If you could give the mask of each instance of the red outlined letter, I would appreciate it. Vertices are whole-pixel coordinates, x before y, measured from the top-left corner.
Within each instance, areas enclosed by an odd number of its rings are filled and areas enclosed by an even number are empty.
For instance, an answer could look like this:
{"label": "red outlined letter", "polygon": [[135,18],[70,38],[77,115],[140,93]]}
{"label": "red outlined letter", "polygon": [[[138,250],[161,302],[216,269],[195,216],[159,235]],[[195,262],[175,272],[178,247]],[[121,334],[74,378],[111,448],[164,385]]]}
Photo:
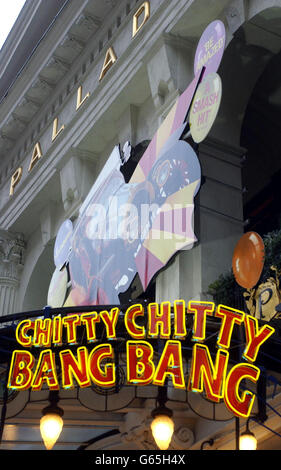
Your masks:
{"label": "red outlined letter", "polygon": [[219,347],[225,348],[229,349],[232,334],[233,330],[234,324],[240,324],[244,321],[245,313],[236,309],[232,309],[228,307],[223,305],[219,305],[214,317],[219,317],[223,319],[217,343]]}
{"label": "red outlined letter", "polygon": [[172,377],[173,387],[181,389],[185,389],[185,384],[183,370],[182,354],[181,349],[181,345],[180,341],[171,341],[166,342],[165,346],[160,359],[153,378],[153,384],[163,386],[167,375],[169,375]]}
{"label": "red outlined letter", "polygon": [[174,335],[173,335],[175,339],[185,339],[187,334],[186,327],[186,322],[185,301],[183,300],[175,300],[174,303]]}
{"label": "red outlined letter", "polygon": [[214,366],[208,347],[202,344],[195,344],[193,348],[192,363],[188,386],[189,391],[203,392],[204,388],[208,399],[215,402],[219,402],[222,397],[223,399],[224,391],[224,386],[227,367],[229,354],[228,352],[221,349],[217,351],[216,361]]}
{"label": "red outlined letter", "polygon": [[55,361],[55,357],[54,353],[50,350],[45,350],[40,353],[37,365],[36,370],[34,374],[31,386],[33,391],[40,391],[44,382],[46,382],[50,390],[58,390],[59,386],[57,377]]}
{"label": "red outlined letter", "polygon": [[26,334],[28,330],[34,330],[34,323],[36,322],[29,320],[23,320],[23,321],[19,323],[16,329],[16,336],[17,342],[21,345],[25,347],[31,347],[33,342],[33,337],[31,336],[27,336]]}
{"label": "red outlined letter", "polygon": [[169,301],[160,303],[160,315],[159,312],[159,307],[157,303],[150,303],[148,306],[148,337],[152,338],[159,337],[163,339],[169,339],[171,335],[171,319],[170,321],[171,313],[171,305]]}
{"label": "red outlined letter", "polygon": [[136,304],[131,306],[130,306],[127,310],[125,314],[125,320],[124,318],[126,328],[131,337],[135,339],[141,339],[145,338],[145,329],[142,325],[141,327],[136,325],[135,321],[135,317],[144,315],[144,310],[142,305],[140,304]]}
{"label": "red outlined letter", "polygon": [[33,341],[34,346],[43,347],[49,347],[51,346],[52,326],[52,320],[49,318],[43,320],[39,319],[35,320],[34,335],[34,343]]}
{"label": "red outlined letter", "polygon": [[77,349],[77,360],[74,356],[71,350],[65,350],[60,352],[60,356],[62,372],[62,387],[65,389],[72,389],[74,386],[73,379],[73,375],[80,386],[79,387],[83,388],[87,387],[91,385],[88,369],[88,352],[86,347],[81,347]]}
{"label": "red outlined letter", "polygon": [[206,321],[206,315],[213,316],[213,312],[215,307],[215,303],[211,302],[189,301],[188,308],[188,313],[194,313],[193,332],[192,341],[205,341]]}
{"label": "red outlined letter", "polygon": [[89,356],[88,364],[90,376],[93,382],[100,386],[105,387],[110,387],[114,385],[116,380],[115,375],[115,366],[113,362],[106,362],[101,368],[101,362],[105,359],[109,358],[114,360],[114,354],[112,346],[109,344],[100,344],[94,348],[91,352]]}
{"label": "red outlined letter", "polygon": [[144,341],[128,341],[126,345],[127,351],[127,383],[135,385],[147,385],[151,383],[153,379],[155,369],[154,365],[152,361],[153,357],[153,348],[148,342]]}
{"label": "red outlined letter", "polygon": [[8,383],[7,388],[19,390],[25,390],[29,388],[33,377],[32,369],[34,365],[35,361],[34,357],[29,351],[15,350],[12,355],[9,373]]}
{"label": "red outlined letter", "polygon": [[112,308],[110,312],[106,311],[107,310],[100,312],[100,316],[106,326],[106,330],[107,336],[108,339],[112,339],[116,338],[116,324],[119,316],[120,310],[117,308]]}
{"label": "red outlined letter", "polygon": [[275,329],[269,325],[265,325],[259,330],[258,321],[256,318],[246,314],[245,321],[245,328],[247,345],[242,356],[246,359],[252,362],[255,362],[260,346],[274,333]]}
{"label": "red outlined letter", "polygon": [[244,391],[240,397],[239,392],[239,386],[241,381],[246,378],[256,383],[258,380],[260,374],[260,370],[255,366],[251,364],[242,363],[234,366],[230,371],[226,379],[225,390],[225,395],[224,400],[226,405],[232,413],[239,417],[247,418],[250,414],[254,401],[255,395],[249,391]]}
{"label": "red outlined letter", "polygon": [[55,346],[61,346],[62,344],[62,319],[59,315],[53,318],[52,341],[54,345]]}
{"label": "red outlined letter", "polygon": [[99,317],[97,312],[94,312],[90,313],[85,313],[81,315],[81,322],[86,324],[87,340],[89,342],[95,342],[96,338],[96,323],[100,322],[100,317]]}
{"label": "red outlined letter", "polygon": [[67,328],[67,342],[72,345],[77,344],[77,328],[81,323],[81,319],[79,315],[75,314],[73,315],[69,315],[63,318],[63,323]]}

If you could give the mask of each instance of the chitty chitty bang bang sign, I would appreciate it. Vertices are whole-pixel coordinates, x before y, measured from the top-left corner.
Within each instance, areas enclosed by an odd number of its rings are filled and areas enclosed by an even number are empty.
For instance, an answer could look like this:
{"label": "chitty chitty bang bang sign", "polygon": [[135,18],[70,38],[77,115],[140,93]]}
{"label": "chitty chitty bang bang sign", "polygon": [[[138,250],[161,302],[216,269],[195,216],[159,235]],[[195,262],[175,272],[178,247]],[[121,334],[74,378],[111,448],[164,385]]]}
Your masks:
{"label": "chitty chitty bang bang sign", "polygon": [[[116,384],[115,348],[121,340],[117,335],[119,328],[126,332],[127,341],[122,344],[126,355],[127,384],[134,386],[145,386],[149,385],[162,386],[169,381],[174,388],[203,393],[210,401],[217,403],[223,400],[228,409],[236,416],[249,417],[255,398],[254,393],[245,387],[245,383],[256,384],[259,378],[260,370],[255,364],[261,346],[274,332],[274,328],[266,324],[259,325],[257,319],[240,311],[220,304],[216,309],[213,302],[190,301],[187,306],[183,300],[177,300],[172,307],[170,302],[150,303],[145,310],[141,304],[133,304],[123,313],[117,307],[99,312],[91,312],[33,320],[27,319],[20,322],[16,330],[16,338],[21,348],[13,352],[10,365],[8,385],[8,389],[40,391],[43,385],[51,390],[70,389],[77,385],[82,388],[89,387],[94,384],[100,387],[111,388]],[[230,350],[233,345],[233,331],[243,327],[246,339],[242,356],[244,362],[230,363]],[[212,317],[218,328],[218,333],[215,350],[211,351],[207,344],[206,325]],[[106,342],[98,338],[99,326],[106,332]],[[78,338],[85,337],[83,346],[79,346]],[[38,355],[36,347],[43,348]],[[61,380],[58,379],[58,370],[61,371]]]}

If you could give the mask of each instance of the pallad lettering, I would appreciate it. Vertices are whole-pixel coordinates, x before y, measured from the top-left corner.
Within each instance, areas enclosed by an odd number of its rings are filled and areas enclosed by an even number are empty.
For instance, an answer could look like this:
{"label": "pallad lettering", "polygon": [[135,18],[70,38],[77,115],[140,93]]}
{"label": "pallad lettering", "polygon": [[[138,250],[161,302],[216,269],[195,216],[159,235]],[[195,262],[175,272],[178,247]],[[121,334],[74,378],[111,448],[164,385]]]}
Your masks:
{"label": "pallad lettering", "polygon": [[[132,22],[133,26],[132,31],[132,40],[146,23],[150,16],[150,1],[144,1],[133,15]],[[109,47],[106,51],[104,60],[99,77],[100,82],[118,59],[113,48],[114,47]],[[9,195],[13,196],[17,186],[20,182],[23,174],[23,168],[19,166],[13,174],[11,178]],[[43,153],[41,149],[40,142],[37,142],[34,147],[28,169],[30,173],[40,158],[43,157]],[[82,106],[90,96],[90,92],[83,94],[82,85],[79,85],[76,95],[76,112],[79,111]],[[59,119],[57,116],[53,122],[51,140],[52,144],[56,139],[65,129],[65,124],[59,125]]]}
{"label": "pallad lettering", "polygon": [[[74,380],[81,388],[90,387],[92,383],[102,387],[112,387],[115,383],[115,360],[112,340],[117,340],[117,326],[123,321],[130,338],[126,345],[127,381],[129,385],[145,386],[151,384],[163,387],[166,379],[170,379],[175,388],[198,392],[205,392],[208,399],[218,403],[222,398],[229,410],[237,416],[246,417],[250,415],[254,400],[254,393],[240,389],[240,383],[246,379],[254,383],[258,381],[260,371],[253,363],[256,359],[261,346],[276,330],[267,324],[259,328],[257,319],[240,311],[220,304],[216,309],[213,302],[203,302],[189,301],[187,309],[184,300],[176,300],[173,306],[174,312],[172,316],[170,302],[154,303],[149,304],[147,310],[147,327],[140,325],[145,313],[143,306],[139,304],[130,306],[122,317],[118,308],[113,308],[108,311],[69,315],[62,318],[58,315],[51,319],[24,320],[18,324],[16,331],[17,342],[24,348],[38,347],[47,348],[41,352],[37,361],[29,350],[15,350],[12,356],[9,374],[8,388],[16,390],[25,390],[30,388],[34,391],[41,390],[43,385],[47,385],[50,390],[58,390],[57,364],[62,370],[61,385],[63,389],[74,388]],[[102,343],[95,346],[90,350],[87,346],[78,347],[75,354],[69,349],[60,350],[58,359],[51,349],[66,343],[76,346],[78,330],[83,329],[87,342],[92,343],[98,339],[96,329],[97,324],[103,326],[109,343]],[[240,328],[244,326],[246,341],[243,358],[248,362],[231,365],[229,359],[229,350],[235,325]],[[193,316],[193,325],[191,341],[196,342],[193,346],[191,365],[186,383],[183,364],[182,342],[187,338],[186,321]],[[211,356],[209,347],[203,343],[206,338],[206,322],[210,315],[220,319],[216,356]],[[160,356],[156,355],[150,340],[157,338],[167,340]]]}

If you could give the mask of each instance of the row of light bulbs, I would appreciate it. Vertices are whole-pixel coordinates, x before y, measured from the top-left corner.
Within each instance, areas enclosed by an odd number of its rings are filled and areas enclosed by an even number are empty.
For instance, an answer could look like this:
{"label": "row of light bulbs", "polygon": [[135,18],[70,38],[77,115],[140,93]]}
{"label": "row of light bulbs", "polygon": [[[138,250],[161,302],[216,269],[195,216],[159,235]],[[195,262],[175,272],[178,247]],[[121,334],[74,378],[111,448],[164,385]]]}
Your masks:
{"label": "row of light bulbs", "polygon": [[[57,406],[58,398],[53,398],[49,406],[43,409],[43,415],[40,421],[40,430],[43,441],[47,450],[51,450],[55,444],[61,433],[63,426],[63,410]],[[152,411],[151,431],[155,441],[160,450],[164,450],[168,449],[174,432],[174,422],[172,418],[173,412],[164,406],[161,406]],[[257,450],[257,440],[254,435],[249,429],[247,421],[246,431],[240,435],[239,444],[239,450]]]}
{"label": "row of light bulbs", "polygon": [[[63,410],[55,404],[52,404],[44,409],[40,422],[40,430],[43,441],[47,450],[51,450],[60,436],[63,426]],[[171,441],[174,430],[174,423],[172,419],[172,411],[167,408],[163,409],[159,408],[152,412],[153,422],[152,420],[151,426],[152,434],[159,449],[164,450],[168,449]]]}

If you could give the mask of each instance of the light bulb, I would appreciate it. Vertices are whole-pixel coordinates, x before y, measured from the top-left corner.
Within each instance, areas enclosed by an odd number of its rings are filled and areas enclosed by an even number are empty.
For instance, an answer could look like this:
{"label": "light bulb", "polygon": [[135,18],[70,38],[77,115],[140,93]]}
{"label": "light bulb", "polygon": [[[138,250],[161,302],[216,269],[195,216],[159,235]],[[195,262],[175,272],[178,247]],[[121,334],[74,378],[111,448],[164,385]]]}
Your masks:
{"label": "light bulb", "polygon": [[257,440],[254,435],[254,434],[249,431],[248,432],[242,433],[240,437],[239,444],[239,449],[242,450],[256,450],[257,448]]}
{"label": "light bulb", "polygon": [[59,437],[63,427],[63,421],[62,417],[55,413],[48,413],[41,417],[40,424],[40,430],[43,441],[47,450],[51,450]]}
{"label": "light bulb", "polygon": [[163,414],[163,415],[160,414],[155,417],[151,424],[152,433],[158,447],[162,450],[168,449],[174,430],[174,423],[172,419],[168,416]]}

